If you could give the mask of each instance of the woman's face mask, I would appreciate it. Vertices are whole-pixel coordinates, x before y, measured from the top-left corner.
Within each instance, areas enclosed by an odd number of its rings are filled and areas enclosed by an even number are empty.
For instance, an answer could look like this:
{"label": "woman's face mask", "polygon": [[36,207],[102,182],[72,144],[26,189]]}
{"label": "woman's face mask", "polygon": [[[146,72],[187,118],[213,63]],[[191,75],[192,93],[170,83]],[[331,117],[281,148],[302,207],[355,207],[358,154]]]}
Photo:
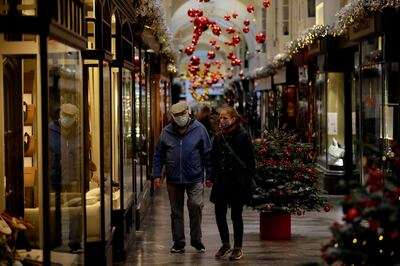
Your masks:
{"label": "woman's face mask", "polygon": [[190,117],[186,114],[180,116],[174,117],[173,118],[175,122],[179,127],[183,127],[187,125],[189,118]]}
{"label": "woman's face mask", "polygon": [[231,126],[234,121],[234,119],[229,116],[226,112],[221,112],[220,117],[220,127],[224,129],[229,128],[227,127]]}
{"label": "woman's face mask", "polygon": [[60,123],[64,128],[68,128],[72,126],[75,122],[75,118],[66,116],[60,116]]}

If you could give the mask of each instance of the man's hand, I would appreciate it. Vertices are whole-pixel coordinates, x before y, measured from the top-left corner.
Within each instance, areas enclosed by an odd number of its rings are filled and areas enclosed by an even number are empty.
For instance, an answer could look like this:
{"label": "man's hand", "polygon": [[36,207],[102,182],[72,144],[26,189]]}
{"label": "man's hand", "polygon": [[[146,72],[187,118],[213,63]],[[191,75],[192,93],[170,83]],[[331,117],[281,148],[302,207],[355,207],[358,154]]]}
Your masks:
{"label": "man's hand", "polygon": [[158,188],[159,187],[161,186],[161,178],[160,177],[156,177],[153,181],[154,186]]}
{"label": "man's hand", "polygon": [[213,182],[212,181],[207,179],[206,182],[206,187],[211,188],[213,186]]}

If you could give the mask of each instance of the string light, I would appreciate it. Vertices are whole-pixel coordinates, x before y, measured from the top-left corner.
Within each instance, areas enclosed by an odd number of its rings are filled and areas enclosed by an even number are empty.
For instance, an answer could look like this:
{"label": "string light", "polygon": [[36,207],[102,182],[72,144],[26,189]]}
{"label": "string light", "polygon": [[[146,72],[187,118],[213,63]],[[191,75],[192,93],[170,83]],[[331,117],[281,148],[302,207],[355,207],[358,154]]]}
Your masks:
{"label": "string light", "polygon": [[356,244],[358,241],[355,237],[353,240],[353,244]]}

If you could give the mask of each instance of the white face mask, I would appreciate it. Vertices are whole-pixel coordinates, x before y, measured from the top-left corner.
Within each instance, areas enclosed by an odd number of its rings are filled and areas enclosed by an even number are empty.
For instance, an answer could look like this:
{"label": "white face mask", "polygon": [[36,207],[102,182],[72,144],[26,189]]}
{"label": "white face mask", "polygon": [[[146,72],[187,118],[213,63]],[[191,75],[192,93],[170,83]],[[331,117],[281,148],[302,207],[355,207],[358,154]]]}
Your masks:
{"label": "white face mask", "polygon": [[64,128],[68,128],[72,126],[75,122],[75,119],[70,117],[62,116],[60,118],[60,123]]}
{"label": "white face mask", "polygon": [[183,127],[187,124],[189,119],[188,115],[180,115],[182,116],[173,117],[173,118],[175,122],[179,127]]}

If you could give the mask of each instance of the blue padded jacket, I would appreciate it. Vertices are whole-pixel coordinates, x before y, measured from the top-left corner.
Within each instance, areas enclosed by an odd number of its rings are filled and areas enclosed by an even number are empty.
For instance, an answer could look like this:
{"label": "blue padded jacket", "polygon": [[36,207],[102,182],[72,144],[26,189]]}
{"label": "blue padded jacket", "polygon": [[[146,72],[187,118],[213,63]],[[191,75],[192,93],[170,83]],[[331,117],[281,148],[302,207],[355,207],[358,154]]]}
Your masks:
{"label": "blue padded jacket", "polygon": [[199,122],[195,120],[191,120],[184,135],[180,134],[176,127],[172,122],[163,128],[156,145],[153,162],[153,174],[151,178],[161,177],[162,167],[166,165],[166,179],[168,183],[181,184],[186,184],[203,182],[205,178],[211,177],[211,163],[210,159],[212,146],[209,136],[205,127]]}

